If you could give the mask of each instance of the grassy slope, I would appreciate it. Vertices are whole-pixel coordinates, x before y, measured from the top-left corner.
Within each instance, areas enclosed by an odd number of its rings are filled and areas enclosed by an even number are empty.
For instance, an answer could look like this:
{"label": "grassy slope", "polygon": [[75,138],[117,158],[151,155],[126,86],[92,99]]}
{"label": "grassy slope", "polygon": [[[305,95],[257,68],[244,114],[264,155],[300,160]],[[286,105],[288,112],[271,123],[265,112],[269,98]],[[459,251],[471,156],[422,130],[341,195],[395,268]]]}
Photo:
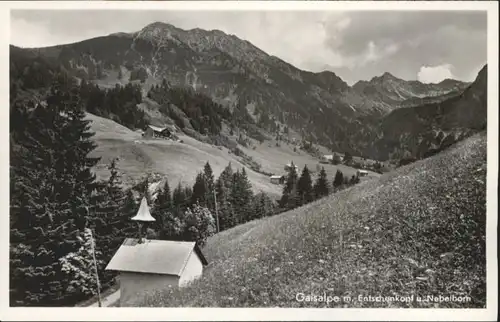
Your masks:
{"label": "grassy slope", "polygon": [[[102,158],[96,172],[99,178],[105,178],[109,176],[107,165],[113,157],[120,157],[119,167],[122,173],[125,184],[129,184],[142,178],[149,172],[159,173],[167,176],[171,186],[177,185],[178,181],[192,185],[197,172],[201,170],[206,162],[210,162],[214,172],[218,176],[230,160],[234,167],[244,167],[225,149],[219,149],[186,136],[179,136],[185,143],[181,143],[165,140],[144,140],[139,133],[130,130],[110,120],[89,114],[87,118],[92,120],[91,129],[96,133],[95,140],[98,146],[93,154]],[[281,192],[279,187],[270,183],[267,176],[254,172],[247,168],[248,175],[256,191],[263,191],[273,195],[277,195]]]}
{"label": "grassy slope", "polygon": [[[262,170],[271,173],[285,175],[284,165],[293,161],[296,166],[297,164],[299,171],[299,176],[305,164],[313,173],[317,173],[317,165],[324,167],[330,181],[332,181],[337,170],[350,177],[356,173],[356,169],[343,165],[320,164],[318,159],[313,157],[303,150],[296,150],[299,152],[294,152],[292,144],[281,143],[279,147],[276,147],[274,140],[260,144],[257,142],[254,144],[258,147],[254,150],[249,148],[239,147],[243,152],[250,156],[262,166]],[[371,171],[369,177],[377,177],[380,175]],[[331,152],[329,153],[325,152],[324,154],[331,154]]]}
{"label": "grassy slope", "polygon": [[[219,148],[196,140],[183,134],[178,136],[184,143],[175,142],[168,140],[144,140],[139,133],[130,130],[113,121],[87,113],[87,119],[91,120],[91,130],[96,133],[95,138],[98,146],[93,155],[103,157],[96,171],[99,178],[107,178],[109,174],[107,166],[112,158],[120,157],[119,167],[123,175],[124,182],[128,185],[141,179],[148,172],[158,173],[167,176],[171,187],[180,182],[192,185],[197,172],[201,170],[206,162],[209,161],[216,176],[232,161],[233,168],[242,168],[243,166],[238,159],[225,148]],[[274,147],[268,147],[267,143],[263,143],[254,150],[242,148],[244,152],[251,156],[263,166],[264,170],[276,173],[283,173],[283,165],[293,160],[301,168],[307,163],[310,169],[314,170],[319,161],[301,150],[299,156],[291,147],[284,145],[280,148]],[[262,191],[278,198],[281,194],[282,187],[270,183],[268,176],[252,171],[249,167],[245,167],[255,192]],[[333,180],[336,169],[334,165],[324,165],[329,175],[329,179]],[[355,169],[340,165],[341,170],[345,173],[350,175],[354,174]]]}
{"label": "grassy slope", "polygon": [[[280,215],[247,223],[216,235],[210,239],[204,251],[210,263],[202,278],[180,292],[167,290],[145,299],[138,298],[136,305],[145,306],[289,307],[312,306],[326,306],[326,303],[300,303],[295,300],[295,293],[341,295],[428,295],[470,295],[473,299],[472,304],[440,303],[441,307],[485,307],[485,219],[486,137],[483,132],[434,157],[411,164],[384,175],[380,179],[367,181],[329,197]],[[388,307],[387,303],[352,302],[349,307]],[[392,303],[392,306],[432,307],[438,305],[429,303]],[[329,307],[340,306],[330,302]]]}

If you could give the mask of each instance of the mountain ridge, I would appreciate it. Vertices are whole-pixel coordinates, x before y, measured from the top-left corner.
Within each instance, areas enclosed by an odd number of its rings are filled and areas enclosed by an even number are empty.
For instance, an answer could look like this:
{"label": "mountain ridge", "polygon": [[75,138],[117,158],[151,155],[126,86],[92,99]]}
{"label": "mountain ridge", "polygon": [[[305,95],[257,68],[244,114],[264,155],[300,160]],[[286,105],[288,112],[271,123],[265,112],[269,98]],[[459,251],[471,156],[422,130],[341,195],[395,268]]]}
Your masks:
{"label": "mountain ridge", "polygon": [[[362,81],[350,86],[331,70],[315,73],[302,70],[277,57],[269,55],[249,42],[217,30],[208,31],[198,28],[183,30],[170,24],[155,22],[134,33],[116,33],[71,44],[31,49],[22,49],[11,45],[11,77],[21,84],[32,81],[26,75],[25,62],[19,63],[20,58],[36,61],[38,65],[48,64],[49,68],[60,68],[74,76],[108,88],[128,82],[140,82],[144,96],[154,86],[165,80],[172,86],[186,86],[210,97],[216,102],[231,108],[243,105],[256,121],[270,118],[274,122],[291,127],[305,139],[319,143],[334,150],[359,154],[365,149],[367,137],[380,136],[374,127],[380,119],[401,107],[413,104],[412,100],[429,97],[434,101],[448,98],[449,91],[415,81],[404,81],[387,72],[369,81]],[[467,87],[465,83],[457,81],[443,81],[444,86],[448,88],[458,84],[457,95]]]}

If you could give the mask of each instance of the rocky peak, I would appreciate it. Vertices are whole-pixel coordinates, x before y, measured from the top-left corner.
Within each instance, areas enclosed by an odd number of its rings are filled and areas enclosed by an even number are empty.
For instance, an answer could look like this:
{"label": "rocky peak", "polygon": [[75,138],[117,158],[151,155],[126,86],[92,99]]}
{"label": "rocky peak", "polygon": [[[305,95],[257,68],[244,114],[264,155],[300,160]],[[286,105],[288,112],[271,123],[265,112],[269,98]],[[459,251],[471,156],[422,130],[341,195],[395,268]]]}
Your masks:
{"label": "rocky peak", "polygon": [[373,77],[371,81],[369,82],[373,83],[386,82],[396,81],[398,81],[402,80],[389,73],[390,72],[386,72],[379,76]]}
{"label": "rocky peak", "polygon": [[331,91],[332,89],[336,89],[338,91],[344,91],[348,89],[349,85],[333,72],[329,71],[322,71],[324,72],[317,73],[317,76],[324,85]]}
{"label": "rocky peak", "polygon": [[197,52],[202,52],[211,51],[215,49],[222,51],[239,60],[248,60],[252,61],[257,58],[262,59],[266,59],[270,56],[247,41],[242,40],[233,35],[229,35],[220,30],[206,30],[198,28],[187,30],[181,29],[167,23],[159,22],[155,22],[146,26],[140,31],[135,34],[139,37],[161,44],[165,38],[175,39],[185,44]]}

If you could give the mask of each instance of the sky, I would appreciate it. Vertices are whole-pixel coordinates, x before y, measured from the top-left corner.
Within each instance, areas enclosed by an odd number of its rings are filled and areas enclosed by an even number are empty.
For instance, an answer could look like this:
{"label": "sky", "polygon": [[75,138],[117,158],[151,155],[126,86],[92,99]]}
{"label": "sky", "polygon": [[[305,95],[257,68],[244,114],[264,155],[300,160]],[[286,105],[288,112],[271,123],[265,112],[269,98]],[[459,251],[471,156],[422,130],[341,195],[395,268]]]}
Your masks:
{"label": "sky", "polygon": [[451,78],[469,82],[474,80],[479,70],[486,64],[487,52],[487,12],[475,11],[264,11],[169,11],[151,10],[147,11],[127,10],[12,10],[11,15],[11,44],[23,47],[40,47],[74,42],[118,32],[135,32],[156,21],[168,23],[183,29],[201,28],[209,30],[217,29],[249,41],[269,54],[274,55],[301,69],[316,72],[327,70],[333,71],[350,85],[360,80],[367,80],[387,72],[406,80],[419,80],[425,83],[436,83],[447,78]]}

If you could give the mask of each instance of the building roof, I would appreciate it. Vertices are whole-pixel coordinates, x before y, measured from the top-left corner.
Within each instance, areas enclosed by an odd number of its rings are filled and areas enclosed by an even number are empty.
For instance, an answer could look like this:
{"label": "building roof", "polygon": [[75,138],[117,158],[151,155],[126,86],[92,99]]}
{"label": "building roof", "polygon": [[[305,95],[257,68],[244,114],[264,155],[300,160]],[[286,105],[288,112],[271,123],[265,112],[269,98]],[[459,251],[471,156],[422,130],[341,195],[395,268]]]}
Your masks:
{"label": "building roof", "polygon": [[162,240],[146,240],[139,245],[138,239],[132,238],[126,238],[105,269],[110,270],[131,272],[181,276],[184,269],[190,256],[194,251],[198,256],[203,265],[208,265],[207,261],[196,244],[195,242],[186,242]]}
{"label": "building roof", "polygon": [[165,130],[167,128],[163,127],[159,127],[151,125],[148,125],[148,127],[149,127],[155,131],[157,132],[161,132]]}
{"label": "building roof", "polygon": [[279,179],[285,177],[282,175],[273,175],[269,177],[272,179]]}
{"label": "building roof", "polygon": [[358,172],[363,173],[368,173],[368,171],[366,170],[359,169]]}

